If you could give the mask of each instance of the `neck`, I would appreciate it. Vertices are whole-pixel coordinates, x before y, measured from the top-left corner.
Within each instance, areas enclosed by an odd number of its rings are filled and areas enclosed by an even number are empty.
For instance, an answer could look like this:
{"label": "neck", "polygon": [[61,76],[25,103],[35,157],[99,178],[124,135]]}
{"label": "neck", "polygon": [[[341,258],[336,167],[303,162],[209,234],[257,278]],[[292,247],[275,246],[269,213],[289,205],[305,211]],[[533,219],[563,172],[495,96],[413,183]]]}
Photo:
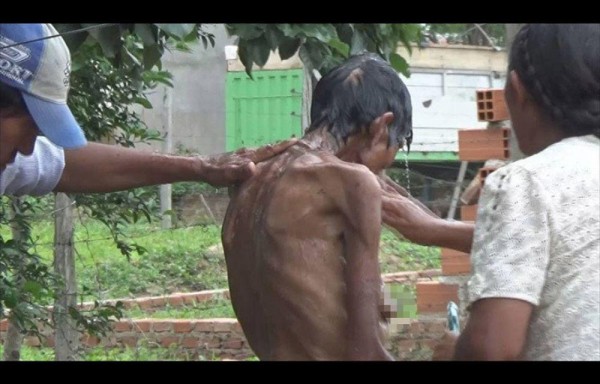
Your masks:
{"label": "neck", "polygon": [[311,150],[318,151],[327,152],[336,155],[340,151],[342,147],[334,137],[327,131],[325,127],[322,127],[310,132],[306,134],[300,139],[296,145],[301,145],[306,147]]}
{"label": "neck", "polygon": [[565,133],[555,124],[548,119],[541,117],[536,123],[533,143],[536,143],[533,146],[531,155],[542,151],[551,145],[560,141],[566,137]]}

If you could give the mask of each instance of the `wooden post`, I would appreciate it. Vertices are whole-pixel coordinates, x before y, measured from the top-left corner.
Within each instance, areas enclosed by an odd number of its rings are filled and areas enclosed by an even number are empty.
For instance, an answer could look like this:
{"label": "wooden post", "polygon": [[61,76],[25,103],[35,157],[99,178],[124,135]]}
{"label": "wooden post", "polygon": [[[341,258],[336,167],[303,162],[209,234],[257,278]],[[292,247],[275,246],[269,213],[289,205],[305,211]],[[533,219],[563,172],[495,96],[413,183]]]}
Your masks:
{"label": "wooden post", "polygon": [[[20,361],[20,352],[24,335],[21,332],[21,328],[14,317],[14,314],[11,312],[8,319],[8,327],[5,338],[4,344],[3,359],[6,361]],[[24,228],[20,226],[18,222],[14,220],[22,198],[16,197],[11,198],[10,221],[12,236],[15,243],[20,244],[25,241],[26,233]],[[19,279],[16,283],[18,287],[23,285],[22,279]],[[23,262],[23,258],[21,258],[21,262]]]}
{"label": "wooden post", "polygon": [[74,232],[73,217],[73,202],[65,193],[57,193],[55,200],[55,212],[54,265],[55,273],[63,279],[62,289],[58,293],[54,306],[53,317],[55,328],[55,361],[72,361],[79,360],[79,353],[80,349],[79,336],[75,322],[69,317],[69,307],[77,305],[77,287],[75,275],[75,267],[73,247]]}
{"label": "wooden post", "polygon": [[455,215],[456,209],[458,205],[459,198],[467,168],[468,164],[468,161],[462,161],[456,183],[453,193],[449,210],[447,217],[447,219],[454,219]]}
{"label": "wooden post", "polygon": [[[172,91],[170,87],[166,86],[164,88],[164,96],[163,101],[164,105],[163,124],[165,132],[165,139],[162,148],[163,153],[171,153],[172,149]],[[172,217],[170,213],[172,209],[172,184],[164,184],[160,186],[160,208],[162,216],[161,228],[166,229],[172,228]],[[170,212],[166,214],[165,212]]]}

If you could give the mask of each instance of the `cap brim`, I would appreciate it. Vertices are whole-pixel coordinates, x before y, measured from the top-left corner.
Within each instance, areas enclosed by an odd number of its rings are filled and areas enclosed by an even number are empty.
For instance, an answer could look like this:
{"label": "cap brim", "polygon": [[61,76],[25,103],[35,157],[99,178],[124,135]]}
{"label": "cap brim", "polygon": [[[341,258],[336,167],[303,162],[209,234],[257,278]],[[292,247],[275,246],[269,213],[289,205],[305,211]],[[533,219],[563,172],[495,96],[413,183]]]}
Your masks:
{"label": "cap brim", "polygon": [[22,95],[29,111],[41,132],[53,143],[61,147],[68,149],[74,149],[82,147],[86,145],[87,141],[81,128],[75,119],[69,108],[66,104],[53,103],[33,96],[23,91]]}

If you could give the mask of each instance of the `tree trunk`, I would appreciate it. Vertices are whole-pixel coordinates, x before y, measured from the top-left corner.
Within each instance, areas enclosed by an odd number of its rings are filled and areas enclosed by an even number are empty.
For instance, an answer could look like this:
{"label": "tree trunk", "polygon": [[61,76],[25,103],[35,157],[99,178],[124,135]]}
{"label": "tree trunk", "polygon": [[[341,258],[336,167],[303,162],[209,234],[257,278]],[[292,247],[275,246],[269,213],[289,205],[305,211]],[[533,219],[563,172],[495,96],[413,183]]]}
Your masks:
{"label": "tree trunk", "polygon": [[73,202],[65,193],[56,194],[55,207],[56,214],[55,223],[54,260],[55,273],[61,277],[64,284],[56,299],[53,314],[55,329],[55,361],[72,361],[79,360],[79,333],[73,320],[69,315],[69,307],[77,305],[77,290],[73,246],[73,236],[74,232],[73,219]]}
{"label": "tree trunk", "polygon": [[[22,331],[15,319],[13,312],[11,312],[8,319],[8,328],[6,334],[4,345],[3,358],[6,361],[20,361],[20,351],[24,335],[20,332]],[[25,240],[25,229],[20,226],[18,222],[14,220],[21,201],[19,197],[13,197],[11,203],[11,214],[10,223],[13,240],[18,244]],[[16,283],[18,287],[23,285],[23,281],[17,277]],[[21,262],[23,262],[24,258],[20,258]]]}
{"label": "tree trunk", "polygon": [[[172,119],[173,90],[169,86],[164,86],[163,109],[163,128],[166,135],[162,145],[162,152],[168,154],[172,153],[172,138],[173,134]],[[161,223],[161,229],[172,229],[172,217],[171,213],[172,207],[172,184],[164,184],[160,186],[160,211],[162,216]]]}
{"label": "tree trunk", "polygon": [[12,313],[10,314],[8,319],[9,323],[4,344],[4,348],[3,359],[6,361],[20,361],[20,351],[23,339],[23,334],[21,333],[21,329],[14,319]]}

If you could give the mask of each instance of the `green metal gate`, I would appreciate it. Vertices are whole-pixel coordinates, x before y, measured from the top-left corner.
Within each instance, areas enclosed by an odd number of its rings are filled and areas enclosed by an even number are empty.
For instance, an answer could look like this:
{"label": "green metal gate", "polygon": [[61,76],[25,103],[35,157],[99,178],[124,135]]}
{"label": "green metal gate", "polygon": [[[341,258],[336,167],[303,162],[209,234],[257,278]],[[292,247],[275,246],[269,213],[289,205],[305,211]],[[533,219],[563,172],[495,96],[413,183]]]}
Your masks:
{"label": "green metal gate", "polygon": [[245,72],[228,72],[226,90],[226,150],[230,151],[243,147],[254,147],[292,137],[301,137],[303,132],[302,127],[302,103],[303,69],[288,69],[286,70],[265,70],[252,72],[254,80],[250,79]]}

